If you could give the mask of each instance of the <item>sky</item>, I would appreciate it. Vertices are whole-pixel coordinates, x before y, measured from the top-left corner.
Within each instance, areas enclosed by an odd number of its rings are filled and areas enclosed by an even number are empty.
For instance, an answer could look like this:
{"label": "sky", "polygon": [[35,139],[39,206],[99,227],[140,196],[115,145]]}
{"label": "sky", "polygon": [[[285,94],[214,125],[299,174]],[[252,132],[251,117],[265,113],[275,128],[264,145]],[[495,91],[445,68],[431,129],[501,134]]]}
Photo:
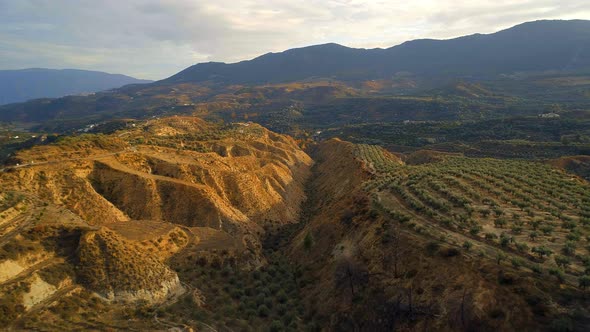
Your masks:
{"label": "sky", "polygon": [[543,19],[590,19],[590,1],[582,0],[405,0],[401,1],[333,0],[135,0],[0,0],[0,69],[43,68],[70,68],[94,70],[125,74],[144,79],[163,79],[195,63],[212,61],[231,62],[250,59],[269,52],[277,52],[292,48],[332,42],[359,48],[390,47],[411,39],[426,38],[446,39],[476,33],[490,33],[528,21]]}

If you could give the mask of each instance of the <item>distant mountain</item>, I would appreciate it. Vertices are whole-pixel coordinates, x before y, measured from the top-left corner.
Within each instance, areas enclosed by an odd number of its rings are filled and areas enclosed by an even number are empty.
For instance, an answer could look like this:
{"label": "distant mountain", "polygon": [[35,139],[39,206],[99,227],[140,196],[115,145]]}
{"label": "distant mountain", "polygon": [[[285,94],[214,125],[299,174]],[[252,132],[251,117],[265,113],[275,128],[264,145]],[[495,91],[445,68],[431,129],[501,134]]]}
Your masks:
{"label": "distant mountain", "polygon": [[110,74],[102,72],[70,69],[59,70],[36,68],[31,69],[13,70],[0,70],[0,104],[6,104],[25,101],[38,98],[54,98],[69,95],[89,93],[121,87],[123,85],[152,82],[147,80],[140,80],[128,76],[117,74]]}
{"label": "distant mountain", "polygon": [[232,64],[218,63],[205,63],[194,65],[163,81],[165,83],[214,81],[222,83],[276,83],[321,77],[348,80],[390,78],[395,75],[411,73],[415,75],[429,77],[486,77],[520,72],[559,71],[590,71],[590,20],[554,20],[524,23],[505,30],[490,34],[478,34],[447,40],[438,40],[426,39],[410,41],[387,49],[354,49],[335,44],[328,44],[288,50],[280,53],[270,53],[251,60]]}
{"label": "distant mountain", "polygon": [[[289,50],[281,53],[270,53],[251,60],[232,64],[210,63],[194,65],[165,80],[143,85],[133,85],[87,96],[70,96],[54,99],[40,99],[22,103],[0,106],[0,122],[12,122],[36,126],[35,130],[65,131],[82,128],[86,125],[116,118],[139,118],[177,114],[190,114],[198,108],[200,112],[222,117],[226,114],[247,115],[250,120],[268,124],[275,129],[295,121],[324,124],[412,120],[420,121],[464,118],[472,116],[496,117],[503,114],[522,115],[538,114],[540,108],[553,104],[584,109],[590,102],[588,91],[590,72],[590,21],[575,20],[571,21],[539,21],[522,24],[509,29],[486,35],[479,34],[448,40],[415,40],[387,49],[354,49],[335,44],[327,44]],[[289,119],[291,115],[280,113],[292,106],[303,109],[304,120]],[[291,83],[288,87],[270,86],[274,83]],[[389,96],[415,96],[413,100]],[[434,100],[423,96],[437,96]]]}

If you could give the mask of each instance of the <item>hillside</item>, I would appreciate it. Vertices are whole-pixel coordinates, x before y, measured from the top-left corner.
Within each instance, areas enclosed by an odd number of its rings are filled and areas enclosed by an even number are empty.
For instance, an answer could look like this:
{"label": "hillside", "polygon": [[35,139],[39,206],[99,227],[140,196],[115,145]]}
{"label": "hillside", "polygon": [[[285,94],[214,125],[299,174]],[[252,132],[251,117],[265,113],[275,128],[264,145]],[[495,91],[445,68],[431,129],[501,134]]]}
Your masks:
{"label": "hillside", "polygon": [[68,95],[85,94],[116,88],[130,84],[140,84],[152,82],[150,81],[137,79],[127,76],[118,74],[110,74],[96,71],[92,71],[69,69],[59,70],[36,68],[31,69],[13,70],[0,70],[0,105],[27,101],[31,99],[46,98],[56,98]]}
{"label": "hillside", "polygon": [[[126,303],[162,305],[194,291],[200,286],[188,286],[171,267],[170,259],[182,262],[179,272],[195,264],[196,260],[231,259],[242,267],[252,269],[267,263],[262,251],[262,238],[268,228],[293,223],[299,219],[300,206],[305,197],[303,189],[312,161],[291,138],[273,133],[254,123],[238,123],[226,126],[208,123],[193,117],[173,117],[133,123],[111,135],[84,135],[61,139],[55,143],[18,152],[0,175],[1,191],[0,236],[0,308],[3,325],[13,321],[19,328],[35,326],[37,315],[48,315],[54,329],[79,328],[79,314],[60,318],[64,307],[76,311],[78,301],[91,310],[98,304],[108,302],[115,305],[108,311],[119,316],[126,310]],[[104,328],[110,317],[94,317],[94,328]],[[153,321],[147,320],[138,324],[152,328]],[[131,324],[122,319],[122,329]]]}
{"label": "hillside", "polygon": [[376,331],[405,330],[484,331],[513,330],[584,330],[589,322],[588,301],[584,290],[589,279],[587,246],[590,187],[588,183],[556,169],[537,163],[466,158],[460,155],[440,154],[424,151],[408,157],[409,164],[376,146],[356,145],[334,139],[321,144],[312,155],[317,162],[309,192],[314,193],[308,215],[300,229],[283,238],[283,250],[303,272],[301,279],[303,300],[308,306],[308,316],[316,325],[332,330],[367,330]]}
{"label": "hillside", "polygon": [[1,173],[0,254],[0,308],[4,323],[16,328],[147,330],[165,328],[248,330],[255,326],[270,330],[473,330],[581,330],[590,323],[587,290],[590,283],[588,250],[590,185],[585,180],[542,162],[468,157],[461,154],[422,150],[412,153],[391,153],[380,147],[331,139],[310,146],[308,150],[314,161],[288,136],[276,134],[254,123],[213,124],[194,117],[173,117],[143,121],[130,121],[110,134],[90,134],[61,138],[57,142],[18,151]]}

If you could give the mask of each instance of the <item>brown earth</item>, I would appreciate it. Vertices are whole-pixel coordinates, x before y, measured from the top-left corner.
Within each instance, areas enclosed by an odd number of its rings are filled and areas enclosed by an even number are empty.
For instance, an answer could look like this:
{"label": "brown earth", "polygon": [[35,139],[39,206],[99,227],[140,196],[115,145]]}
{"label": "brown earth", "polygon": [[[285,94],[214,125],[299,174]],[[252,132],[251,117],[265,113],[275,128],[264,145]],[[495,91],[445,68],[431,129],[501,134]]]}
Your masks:
{"label": "brown earth", "polygon": [[[373,182],[382,172],[404,172],[403,166],[424,167],[431,163],[442,163],[453,155],[424,151],[401,157],[365,144],[362,157],[357,145],[334,138],[309,148],[313,160],[289,137],[273,133],[253,123],[212,124],[193,117],[174,117],[138,123],[109,135],[84,135],[18,152],[13,161],[17,164],[0,174],[0,265],[8,270],[0,275],[0,323],[23,329],[73,330],[77,329],[146,330],[211,326],[229,330],[239,326],[238,316],[254,328],[268,328],[281,311],[294,315],[288,323],[292,329],[314,326],[326,330],[385,331],[398,330],[483,331],[544,330],[567,313],[575,312],[580,318],[572,328],[582,330],[588,304],[580,287],[559,283],[496,260],[488,254],[497,250],[482,240],[477,250],[464,250],[457,241],[470,238],[456,230],[443,228],[418,213],[412,213],[396,195],[375,189]],[[397,221],[387,208],[394,207],[410,214],[411,222]],[[290,232],[283,247],[266,248],[286,230]],[[300,309],[298,301],[285,294],[297,294],[306,306]],[[210,312],[213,321],[201,322],[203,312]],[[283,258],[279,265],[269,263],[279,256]],[[296,92],[296,87],[284,86],[285,91]],[[202,286],[208,297],[199,295]]]}
{"label": "brown earth", "polygon": [[[466,252],[458,245],[440,242],[417,227],[409,227],[393,220],[373,202],[379,198],[362,184],[371,177],[364,163],[354,157],[352,143],[330,140],[322,144],[312,155],[316,163],[309,191],[313,196],[308,223],[296,235],[287,250],[292,260],[296,261],[306,273],[307,286],[302,290],[315,320],[330,330],[383,331],[399,330],[480,331],[545,330],[551,321],[567,310],[571,303],[558,303],[564,293],[571,295],[573,290],[561,289],[554,283],[497,263],[493,258],[487,258]],[[411,156],[420,160],[443,157],[424,154]]]}
{"label": "brown earth", "polygon": [[[174,117],[153,120],[107,135],[85,135],[67,138],[57,143],[21,151],[13,158],[13,165],[0,174],[1,199],[0,240],[5,250],[0,263],[15,269],[15,275],[24,275],[22,281],[9,278],[1,284],[4,296],[0,308],[8,314],[4,318],[12,319],[32,315],[34,310],[16,309],[34,278],[48,264],[22,261],[28,257],[57,256],[67,265],[58,271],[45,273],[50,279],[74,281],[83,287],[83,294],[90,292],[108,300],[161,302],[186,290],[176,273],[166,265],[174,255],[194,260],[197,255],[212,258],[221,256],[244,260],[243,266],[260,266],[264,260],[260,253],[260,241],[266,226],[298,222],[301,202],[305,199],[304,187],[312,161],[291,138],[273,133],[253,123],[241,123],[225,126],[207,123],[195,117]],[[37,302],[54,301],[61,288],[52,289]]]}

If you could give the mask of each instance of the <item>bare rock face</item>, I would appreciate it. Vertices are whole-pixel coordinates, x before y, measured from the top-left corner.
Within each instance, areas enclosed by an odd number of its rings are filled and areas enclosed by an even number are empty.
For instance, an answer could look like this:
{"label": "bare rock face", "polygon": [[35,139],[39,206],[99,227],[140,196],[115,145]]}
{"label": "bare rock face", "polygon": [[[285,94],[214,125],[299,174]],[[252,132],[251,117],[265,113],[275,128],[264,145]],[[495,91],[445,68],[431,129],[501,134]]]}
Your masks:
{"label": "bare rock face", "polygon": [[78,268],[78,276],[83,285],[105,298],[112,301],[131,302],[139,300],[144,300],[148,302],[159,302],[170,296],[184,292],[177,275],[162,263],[158,259],[154,254],[147,253],[135,244],[124,239],[114,232],[105,228],[94,231],[89,231],[81,237],[78,252],[79,263]]}
{"label": "bare rock face", "polygon": [[173,280],[165,280],[160,283],[160,288],[155,290],[144,290],[144,289],[133,291],[112,291],[106,294],[106,299],[110,301],[123,302],[131,302],[144,301],[148,303],[155,303],[160,302],[167,298],[174,297],[184,294],[186,290],[182,285],[177,275]]}
{"label": "bare rock face", "polygon": [[[301,203],[307,198],[304,189],[313,161],[291,137],[274,133],[254,123],[210,124],[195,117],[173,117],[138,122],[110,135],[83,135],[64,138],[54,143],[18,151],[14,156],[14,167],[8,167],[0,176],[0,266],[7,271],[0,271],[0,293],[16,288],[15,300],[5,306],[14,312],[1,323],[11,321],[26,313],[20,306],[20,294],[29,294],[25,284],[18,289],[21,275],[32,281],[37,272],[51,287],[37,281],[29,302],[37,308],[43,308],[55,301],[69,296],[93,303],[96,296],[110,302],[113,308],[126,307],[125,303],[141,302],[158,303],[192,290],[195,304],[205,305],[204,296],[180,280],[178,274],[168,266],[192,267],[198,258],[213,263],[234,264],[244,269],[257,268],[265,264],[261,240],[267,229],[299,221]],[[1,259],[4,242],[23,252],[20,257]],[[12,196],[25,198],[8,204]]]}
{"label": "bare rock face", "polygon": [[132,220],[161,220],[187,226],[210,227],[233,233],[258,234],[267,223],[283,224],[297,222],[300,204],[305,198],[303,187],[313,161],[292,138],[274,133],[256,124],[248,123],[217,127],[194,117],[174,117],[149,122],[116,134],[74,138],[55,145],[42,146],[19,152],[15,158],[22,164],[34,163],[35,167],[20,167],[0,181],[6,189],[33,192],[52,203],[63,205],[93,225]]}

